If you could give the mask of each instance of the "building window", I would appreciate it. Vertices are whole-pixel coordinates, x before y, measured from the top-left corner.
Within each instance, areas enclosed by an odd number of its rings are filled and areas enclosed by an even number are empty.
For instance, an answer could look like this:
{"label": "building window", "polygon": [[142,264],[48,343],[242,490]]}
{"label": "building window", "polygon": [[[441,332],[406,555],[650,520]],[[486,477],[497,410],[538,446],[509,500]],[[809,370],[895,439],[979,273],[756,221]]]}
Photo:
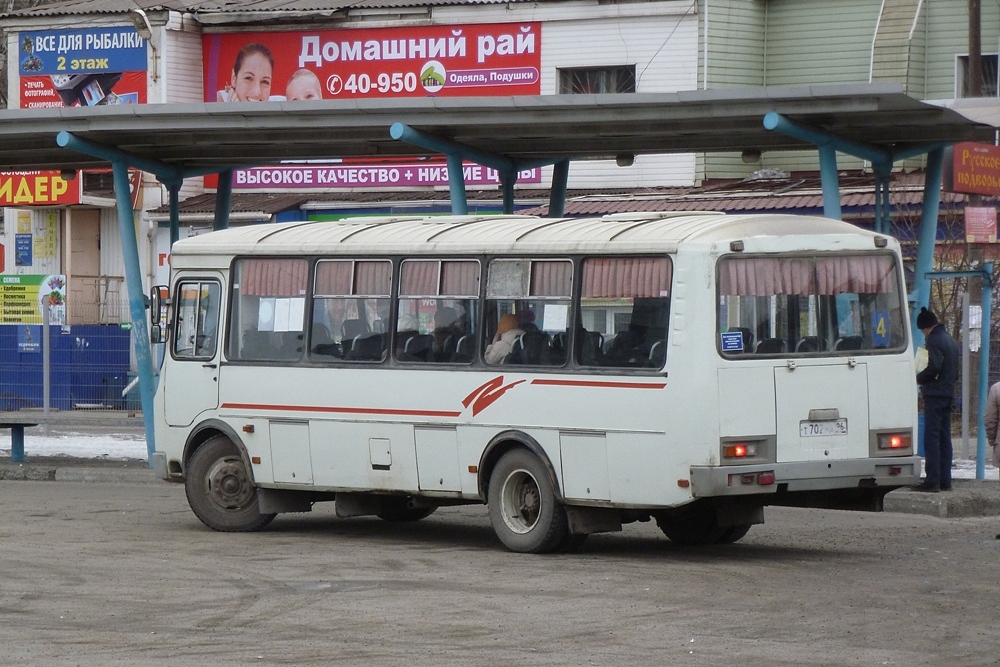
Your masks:
{"label": "building window", "polygon": [[980,95],[974,95],[970,94],[967,74],[969,59],[967,55],[958,57],[956,89],[959,93],[958,97],[964,98],[973,96],[992,97],[998,97],[998,54],[982,54],[981,59],[982,91]]}
{"label": "building window", "polygon": [[636,77],[634,64],[629,66],[563,69],[559,69],[559,94],[565,94],[636,93]]}

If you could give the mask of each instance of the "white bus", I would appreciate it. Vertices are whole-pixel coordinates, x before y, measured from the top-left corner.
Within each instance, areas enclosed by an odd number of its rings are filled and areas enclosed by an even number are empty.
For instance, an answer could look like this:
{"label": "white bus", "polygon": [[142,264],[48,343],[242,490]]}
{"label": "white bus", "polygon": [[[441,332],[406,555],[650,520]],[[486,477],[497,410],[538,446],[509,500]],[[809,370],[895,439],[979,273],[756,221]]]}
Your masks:
{"label": "white bus", "polygon": [[[164,479],[184,482],[191,507],[200,520],[217,531],[250,531],[262,528],[278,513],[308,511],[316,501],[333,501],[339,517],[374,515],[393,522],[419,520],[443,505],[485,503],[500,542],[515,552],[544,552],[575,547],[589,533],[620,530],[625,522],[654,519],[668,538],[681,543],[733,543],[762,520],[765,505],[880,510],[887,491],[916,482],[920,468],[913,448],[917,399],[901,255],[896,241],[838,221],[815,217],[648,213],[584,219],[552,219],[516,216],[398,217],[246,226],[193,237],[173,244],[167,321],[159,326],[160,304],[153,303],[153,335],[167,340],[157,395],[154,469]],[[485,354],[502,325],[504,343]]]}

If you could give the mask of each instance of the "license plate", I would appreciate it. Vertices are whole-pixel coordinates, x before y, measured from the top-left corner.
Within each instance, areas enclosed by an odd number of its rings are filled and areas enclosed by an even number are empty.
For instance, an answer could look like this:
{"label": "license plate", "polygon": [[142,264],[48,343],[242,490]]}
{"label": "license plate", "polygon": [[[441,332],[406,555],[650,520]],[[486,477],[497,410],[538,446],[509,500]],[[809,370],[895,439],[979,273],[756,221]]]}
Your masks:
{"label": "license plate", "polygon": [[848,431],[847,424],[847,419],[839,419],[830,421],[804,421],[800,422],[800,437],[831,436],[847,435]]}

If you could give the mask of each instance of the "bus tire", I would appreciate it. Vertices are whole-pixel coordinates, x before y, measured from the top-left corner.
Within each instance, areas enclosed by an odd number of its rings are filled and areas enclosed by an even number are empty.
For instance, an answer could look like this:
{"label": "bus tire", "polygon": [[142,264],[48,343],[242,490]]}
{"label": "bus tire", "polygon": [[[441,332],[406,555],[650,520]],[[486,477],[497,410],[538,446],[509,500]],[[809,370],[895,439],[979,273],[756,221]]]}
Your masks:
{"label": "bus tire", "polygon": [[190,506],[198,518],[208,527],[221,532],[249,532],[261,529],[274,519],[275,514],[261,514],[258,507],[256,488],[235,444],[226,436],[218,435],[209,439],[199,447],[191,458],[185,479],[185,491]]}
{"label": "bus tire", "polygon": [[420,520],[432,514],[438,508],[434,507],[415,507],[411,506],[411,498],[407,497],[391,496],[383,498],[383,509],[376,516],[381,519],[390,522],[411,522]]}
{"label": "bus tire", "polygon": [[501,542],[511,551],[526,553],[547,553],[560,549],[570,536],[565,509],[557,500],[549,473],[543,464],[534,454],[524,449],[514,449],[503,455],[497,463],[490,478],[488,497],[489,515],[494,530]]}
{"label": "bus tire", "polygon": [[656,517],[657,525],[660,529],[671,542],[684,545],[705,545],[718,543],[722,540],[728,529],[719,526],[716,519],[714,507],[710,505],[696,505],[676,514],[662,514]]}
{"label": "bus tire", "polygon": [[749,531],[753,524],[738,524],[726,528],[722,536],[716,540],[716,543],[721,544],[731,544],[736,542],[743,538]]}

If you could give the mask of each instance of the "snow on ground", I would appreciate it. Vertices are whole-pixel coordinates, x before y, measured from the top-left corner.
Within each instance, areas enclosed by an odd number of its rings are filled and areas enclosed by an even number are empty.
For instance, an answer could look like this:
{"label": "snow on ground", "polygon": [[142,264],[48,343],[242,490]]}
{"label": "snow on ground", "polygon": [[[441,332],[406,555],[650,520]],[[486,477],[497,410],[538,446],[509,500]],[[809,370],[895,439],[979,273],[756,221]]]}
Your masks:
{"label": "snow on ground", "polygon": [[[147,460],[148,456],[145,438],[140,435],[101,435],[66,433],[51,436],[33,435],[29,433],[25,435],[24,449],[26,458],[64,456],[79,458],[135,459]],[[9,458],[11,454],[11,438],[9,432],[0,437],[0,458]]]}
{"label": "snow on ground", "polygon": [[[25,457],[41,457],[64,456],[79,458],[131,459],[147,460],[146,440],[140,435],[99,435],[68,433],[47,436],[29,434],[25,436]],[[976,479],[976,461],[959,459],[954,462],[953,477],[957,479]],[[0,437],[0,458],[9,458],[11,453],[11,441],[9,432]],[[991,465],[988,455],[984,478],[988,480],[1000,480],[1000,471]],[[956,438],[956,450],[961,448],[960,442]]]}

